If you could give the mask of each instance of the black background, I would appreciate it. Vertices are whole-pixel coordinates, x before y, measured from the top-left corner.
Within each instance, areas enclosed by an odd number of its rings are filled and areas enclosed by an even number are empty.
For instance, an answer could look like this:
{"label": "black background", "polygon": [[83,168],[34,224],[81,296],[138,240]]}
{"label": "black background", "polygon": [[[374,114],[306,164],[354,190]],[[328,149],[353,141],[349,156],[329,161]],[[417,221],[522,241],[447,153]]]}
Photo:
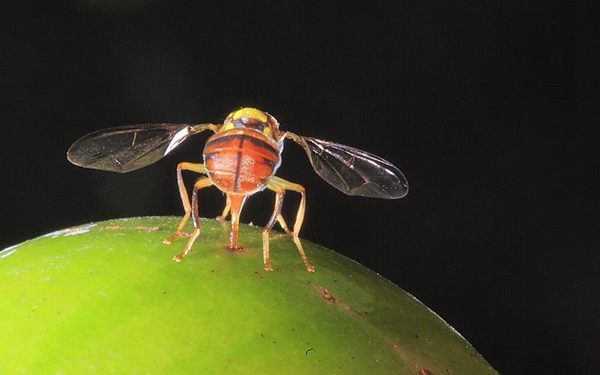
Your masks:
{"label": "black background", "polygon": [[[194,137],[167,159],[145,169],[123,175],[80,169],[67,163],[64,152],[75,139],[90,131],[111,126],[151,122],[220,122],[230,110],[252,105],[275,114],[284,129],[358,147],[381,155],[403,169],[411,186],[407,198],[389,201],[344,196],[315,176],[301,148],[288,142],[279,175],[307,186],[308,208],[303,237],[331,247],[384,275],[431,307],[469,340],[500,373],[573,373],[600,369],[599,268],[598,159],[594,140],[585,125],[594,113],[594,97],[582,93],[595,83],[582,72],[590,50],[586,37],[591,31],[591,16],[576,7],[484,1],[459,2],[405,1],[318,3],[216,1],[187,6],[140,0],[128,2],[87,0],[11,7],[2,11],[0,172],[2,205],[0,248],[61,228],[114,217],[182,214],[174,177],[177,161],[200,161],[205,136]],[[262,193],[249,200],[242,218],[244,222],[266,223],[274,197]],[[202,196],[201,215],[216,216],[224,201],[214,190]],[[289,195],[284,213],[291,216],[298,199]]]}

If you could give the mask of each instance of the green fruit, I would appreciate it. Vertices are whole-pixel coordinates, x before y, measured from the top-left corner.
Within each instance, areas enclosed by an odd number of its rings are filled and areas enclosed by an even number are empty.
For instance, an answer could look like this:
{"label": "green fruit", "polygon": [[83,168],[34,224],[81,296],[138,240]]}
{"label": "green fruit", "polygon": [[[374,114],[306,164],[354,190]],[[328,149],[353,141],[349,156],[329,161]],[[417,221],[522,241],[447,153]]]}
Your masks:
{"label": "green fruit", "polygon": [[263,271],[260,228],[244,225],[240,229],[240,243],[247,247],[246,252],[227,251],[228,225],[202,219],[202,233],[188,256],[179,264],[171,258],[182,250],[187,239],[180,239],[167,246],[161,241],[176,228],[178,217],[149,217],[106,221],[58,231],[4,250],[0,254],[0,374],[181,373],[206,374],[264,373],[311,374],[490,374],[496,373],[467,341],[418,300],[370,270],[326,248],[303,241],[310,260],[316,267],[316,273],[306,272],[291,238],[274,231],[271,242],[271,257],[275,272]]}

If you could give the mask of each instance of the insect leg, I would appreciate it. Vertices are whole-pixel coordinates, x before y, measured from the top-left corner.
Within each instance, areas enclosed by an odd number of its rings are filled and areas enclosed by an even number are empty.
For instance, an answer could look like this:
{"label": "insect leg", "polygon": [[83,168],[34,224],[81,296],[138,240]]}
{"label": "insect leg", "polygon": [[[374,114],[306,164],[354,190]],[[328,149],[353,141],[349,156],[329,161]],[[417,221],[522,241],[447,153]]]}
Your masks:
{"label": "insect leg", "polygon": [[288,235],[292,236],[292,232],[289,229],[281,213],[277,216],[277,221],[281,227]]}
{"label": "insect leg", "polygon": [[221,215],[216,218],[218,221],[223,222],[224,222],[226,218],[229,213],[231,206],[231,200],[229,196],[230,195],[227,195],[226,202],[226,204]]}
{"label": "insect leg", "polygon": [[[269,179],[267,186],[277,186],[287,190],[298,192],[301,196],[301,200],[297,212],[296,218],[291,235],[294,242],[306,267],[307,271],[314,272],[315,268],[312,264],[309,263],[299,237],[299,233],[303,223],[306,204],[306,199],[305,188],[301,185],[297,184],[275,176],[274,176]],[[281,222],[285,223],[282,217]]]}
{"label": "insect leg", "polygon": [[173,235],[163,240],[164,244],[171,244],[173,240],[179,237],[188,236],[182,231],[190,216],[192,210],[190,204],[188,195],[183,178],[182,172],[183,170],[192,171],[197,173],[204,174],[208,172],[206,168],[203,164],[199,164],[186,162],[182,162],[177,165],[177,181],[181,199],[185,212],[183,217],[179,224],[177,229]]}
{"label": "insect leg", "polygon": [[186,256],[190,250],[200,233],[200,218],[198,212],[198,190],[211,186],[212,182],[209,177],[205,177],[197,180],[193,187],[191,207],[191,211],[194,227],[192,234],[183,252],[175,256],[173,259],[178,262]]}
{"label": "insect leg", "polygon": [[231,214],[231,220],[230,243],[229,248],[232,250],[242,250],[242,247],[238,247],[239,222],[239,218],[244,204],[247,196],[241,195],[228,194],[231,205],[230,204]]}
{"label": "insect leg", "polygon": [[263,251],[264,269],[268,271],[272,271],[273,270],[272,266],[270,262],[270,250],[269,237],[271,230],[276,222],[281,216],[281,209],[285,193],[285,189],[277,184],[271,184],[267,183],[267,188],[275,192],[275,200],[273,213],[270,219],[267,224],[263,230],[262,234],[263,242]]}

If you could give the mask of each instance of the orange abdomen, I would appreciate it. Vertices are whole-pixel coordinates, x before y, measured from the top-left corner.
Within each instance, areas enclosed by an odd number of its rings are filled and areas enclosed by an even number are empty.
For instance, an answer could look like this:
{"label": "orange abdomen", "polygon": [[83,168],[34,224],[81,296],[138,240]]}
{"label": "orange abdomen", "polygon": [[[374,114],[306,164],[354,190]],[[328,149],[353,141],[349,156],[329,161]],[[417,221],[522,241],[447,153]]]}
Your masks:
{"label": "orange abdomen", "polygon": [[217,133],[209,138],[204,149],[204,161],[212,181],[219,189],[227,193],[247,195],[264,189],[267,180],[274,174],[280,163],[280,153],[275,142],[270,139],[263,134],[254,130],[242,128],[237,128]]}

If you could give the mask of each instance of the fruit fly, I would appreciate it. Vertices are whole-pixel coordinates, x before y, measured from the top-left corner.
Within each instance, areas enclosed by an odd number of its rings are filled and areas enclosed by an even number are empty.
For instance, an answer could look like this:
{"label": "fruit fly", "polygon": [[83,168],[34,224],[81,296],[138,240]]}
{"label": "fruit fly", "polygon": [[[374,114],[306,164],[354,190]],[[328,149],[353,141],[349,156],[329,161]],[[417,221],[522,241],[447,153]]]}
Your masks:
{"label": "fruit fly", "polygon": [[[189,237],[186,246],[173,260],[179,262],[188,254],[200,233],[200,221],[198,211],[198,191],[213,185],[226,194],[226,203],[219,220],[223,221],[231,214],[229,250],[239,250],[238,239],[240,213],[248,196],[266,189],[275,193],[275,202],[273,212],[262,233],[264,270],[273,270],[270,260],[269,234],[276,222],[292,238],[307,270],[311,273],[316,268],[309,262],[299,238],[306,207],[306,195],[304,186],[275,176],[280,164],[285,138],[291,139],[304,149],[315,172],[327,182],[345,194],[388,199],[404,198],[408,191],[408,183],[401,171],[389,162],[365,151],[339,144],[280,130],[278,121],[272,115],[254,108],[242,108],[229,114],[222,124],[151,124],[127,126],[104,129],[87,134],[75,142],[67,152],[67,159],[75,165],[87,168],[124,173],[150,165],[168,154],[189,137],[208,130],[214,133],[206,142],[203,153],[204,163],[180,162],[177,167],[177,179],[179,191],[185,213],[174,233],[163,241],[169,245],[178,237]],[[284,196],[287,191],[292,191],[300,194],[300,201],[292,231],[288,226],[281,213]],[[193,185],[191,202],[183,178],[182,171],[190,171],[201,175]],[[185,233],[183,229],[191,216],[194,227],[192,234]]]}

